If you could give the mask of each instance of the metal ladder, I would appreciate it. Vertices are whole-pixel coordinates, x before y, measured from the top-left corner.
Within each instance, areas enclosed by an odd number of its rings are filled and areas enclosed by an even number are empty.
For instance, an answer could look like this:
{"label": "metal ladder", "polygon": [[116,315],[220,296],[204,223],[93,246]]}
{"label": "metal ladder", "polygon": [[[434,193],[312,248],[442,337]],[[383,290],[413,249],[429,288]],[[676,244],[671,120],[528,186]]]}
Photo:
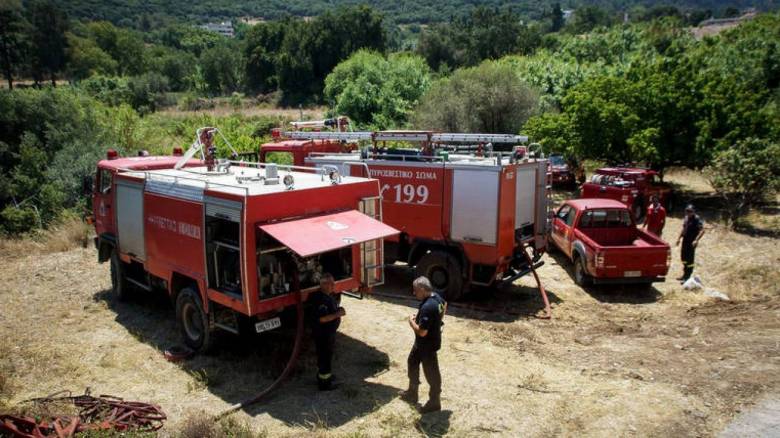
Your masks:
{"label": "metal ladder", "polygon": [[[383,239],[377,239],[360,244],[362,273],[362,278],[365,286],[370,287],[384,284],[385,278],[383,258]],[[382,196],[362,198],[360,201],[359,208],[360,212],[378,221],[382,222]]]}
{"label": "metal ladder", "polygon": [[501,134],[457,133],[437,133],[425,131],[375,131],[336,132],[324,131],[319,132],[299,131],[287,131],[282,134],[287,138],[303,140],[330,140],[353,141],[397,141],[443,143],[455,142],[464,143],[505,143],[514,144],[527,142],[528,136]]}

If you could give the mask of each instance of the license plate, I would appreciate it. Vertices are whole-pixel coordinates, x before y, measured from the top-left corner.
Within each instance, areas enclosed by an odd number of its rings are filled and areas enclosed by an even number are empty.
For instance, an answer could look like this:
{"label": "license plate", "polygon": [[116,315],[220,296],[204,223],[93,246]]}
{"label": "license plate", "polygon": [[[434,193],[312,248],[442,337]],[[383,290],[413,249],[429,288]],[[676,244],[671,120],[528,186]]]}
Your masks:
{"label": "license plate", "polygon": [[624,277],[640,277],[641,275],[641,271],[624,271]]}
{"label": "license plate", "polygon": [[259,333],[281,327],[281,321],[279,317],[274,318],[257,322],[255,325],[256,332]]}

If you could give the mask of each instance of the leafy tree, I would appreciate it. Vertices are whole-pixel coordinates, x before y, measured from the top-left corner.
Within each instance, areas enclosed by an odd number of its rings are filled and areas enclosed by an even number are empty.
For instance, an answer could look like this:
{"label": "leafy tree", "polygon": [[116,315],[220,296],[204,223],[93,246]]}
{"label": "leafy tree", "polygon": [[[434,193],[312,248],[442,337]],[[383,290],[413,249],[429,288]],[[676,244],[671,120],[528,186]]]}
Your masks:
{"label": "leafy tree", "polygon": [[184,91],[190,89],[194,86],[196,72],[197,60],[191,53],[162,46],[157,46],[146,50],[146,59],[147,71],[159,73],[167,78],[171,91]]}
{"label": "leafy tree", "polygon": [[780,190],[780,143],[769,141],[765,139],[748,138],[717,154],[712,163],[707,169],[708,179],[719,195],[725,199],[732,224],[736,223],[737,219],[748,211],[750,207],[767,199],[772,199]]}
{"label": "leafy tree", "polygon": [[559,3],[555,3],[552,7],[551,16],[551,24],[550,29],[552,32],[556,32],[562,29],[565,23],[561,7]]}
{"label": "leafy tree", "polygon": [[67,16],[56,2],[52,0],[34,0],[29,5],[27,10],[32,27],[31,38],[31,60],[33,76],[37,84],[43,79],[45,72],[49,75],[52,85],[56,87],[56,75],[64,68],[66,61],[67,37],[68,23]]}
{"label": "leafy tree", "polygon": [[360,126],[369,126],[379,129],[403,126],[407,123],[410,113],[417,102],[430,85],[430,71],[422,58],[404,54],[395,54],[386,58],[379,53],[362,50],[357,52],[345,61],[339,64],[325,80],[325,98],[332,106],[336,114],[347,115],[352,121]]}
{"label": "leafy tree", "polygon": [[608,26],[612,24],[613,20],[605,10],[595,5],[588,5],[577,8],[574,12],[573,16],[568,24],[567,23],[566,30],[571,33],[578,34],[586,33],[597,27],[604,26]]}
{"label": "leafy tree", "polygon": [[68,37],[68,65],[67,70],[70,77],[77,80],[84,79],[94,75],[111,75],[116,73],[118,69],[118,63],[108,54],[104,51],[91,39],[79,37],[69,32]]}
{"label": "leafy tree", "polygon": [[250,28],[246,35],[243,48],[246,68],[245,75],[247,89],[254,92],[267,93],[276,89],[278,82],[276,77],[275,60],[276,54],[283,41],[286,32],[286,28],[289,24],[289,20],[278,21],[258,24]]}
{"label": "leafy tree", "polygon": [[516,75],[510,65],[490,61],[486,61],[476,67],[455,70],[452,76],[438,80],[423,97],[415,113],[415,125],[419,128],[461,132],[517,133],[529,117],[536,111],[538,104],[538,93]]}
{"label": "leafy tree", "polygon": [[9,89],[13,89],[13,77],[18,69],[18,64],[22,62],[25,49],[26,38],[25,34],[28,30],[29,24],[24,17],[22,6],[19,0],[0,0],[0,65],[9,87]]}
{"label": "leafy tree", "polygon": [[220,45],[206,50],[202,53],[199,64],[202,70],[203,79],[208,92],[215,94],[228,94],[239,89],[243,67],[241,63],[240,53],[233,48],[227,45]]}

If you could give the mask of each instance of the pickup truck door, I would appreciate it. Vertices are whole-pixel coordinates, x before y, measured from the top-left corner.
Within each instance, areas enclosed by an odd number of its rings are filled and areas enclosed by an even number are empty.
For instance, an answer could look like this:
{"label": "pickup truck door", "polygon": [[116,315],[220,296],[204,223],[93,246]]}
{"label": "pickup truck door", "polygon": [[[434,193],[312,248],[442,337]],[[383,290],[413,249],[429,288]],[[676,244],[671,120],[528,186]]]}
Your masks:
{"label": "pickup truck door", "polygon": [[557,247],[568,256],[570,256],[571,248],[571,224],[573,224],[576,214],[576,210],[569,205],[564,205],[557,211],[553,220],[551,237],[552,237]]}

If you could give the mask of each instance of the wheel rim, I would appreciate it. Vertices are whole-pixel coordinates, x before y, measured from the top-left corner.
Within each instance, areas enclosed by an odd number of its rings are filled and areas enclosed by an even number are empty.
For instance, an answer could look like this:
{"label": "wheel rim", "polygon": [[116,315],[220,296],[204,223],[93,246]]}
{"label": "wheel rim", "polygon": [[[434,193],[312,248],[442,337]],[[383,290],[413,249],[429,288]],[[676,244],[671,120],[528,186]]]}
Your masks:
{"label": "wheel rim", "polygon": [[581,283],[584,277],[584,271],[583,273],[582,263],[578,261],[575,266],[575,278],[578,283]]}
{"label": "wheel rim", "polygon": [[182,320],[184,329],[186,334],[191,340],[196,341],[201,338],[203,331],[203,324],[198,311],[192,303],[186,303],[182,310]]}
{"label": "wheel rim", "polygon": [[429,270],[428,277],[431,282],[433,287],[439,290],[443,290],[447,288],[449,284],[449,275],[447,271],[444,267],[438,266],[434,266]]}

